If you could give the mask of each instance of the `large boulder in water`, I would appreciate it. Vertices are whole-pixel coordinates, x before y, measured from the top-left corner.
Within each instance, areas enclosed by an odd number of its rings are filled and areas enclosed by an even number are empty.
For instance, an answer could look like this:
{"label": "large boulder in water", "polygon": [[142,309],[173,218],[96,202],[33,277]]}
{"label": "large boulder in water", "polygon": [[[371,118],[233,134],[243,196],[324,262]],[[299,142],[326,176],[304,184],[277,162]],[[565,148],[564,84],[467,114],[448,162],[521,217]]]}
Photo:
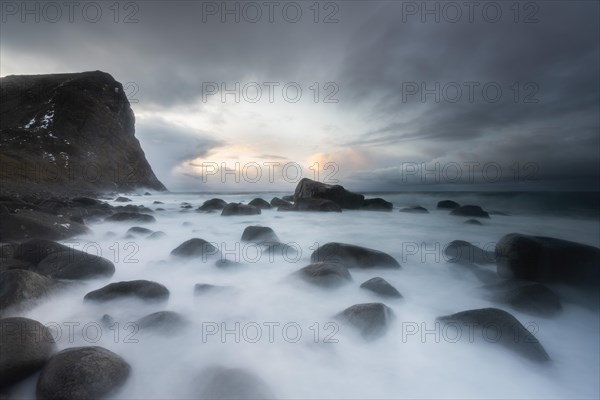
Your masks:
{"label": "large boulder in water", "polygon": [[383,297],[396,298],[402,298],[402,296],[398,290],[388,282],[384,279],[380,277],[375,277],[362,283],[359,287],[368,290],[378,295]]}
{"label": "large boulder in water", "polygon": [[209,242],[203,239],[197,238],[193,238],[184,242],[176,248],[172,250],[170,254],[177,257],[184,258],[197,258],[202,257],[205,261],[208,257],[219,254],[219,250],[215,246]]}
{"label": "large boulder in water", "polygon": [[0,241],[21,241],[33,238],[38,238],[56,240],[64,239],[79,235],[87,234],[91,232],[85,225],[73,221],[69,218],[31,210],[22,210],[17,214],[12,214],[6,213],[2,214],[2,222],[0,225]]}
{"label": "large boulder in water", "polygon": [[242,369],[234,368],[211,367],[200,374],[194,383],[196,389],[193,395],[194,398],[210,400],[223,399],[274,399],[275,395],[266,383],[261,379],[253,374]]}
{"label": "large boulder in water", "polygon": [[485,308],[465,311],[450,315],[439,317],[437,320],[445,324],[451,324],[455,325],[457,330],[462,333],[461,338],[472,340],[470,332],[472,328],[476,331],[475,338],[480,339],[486,342],[495,342],[516,352],[525,357],[537,362],[548,362],[550,358],[541,344],[533,334],[528,330],[511,314],[503,310],[495,308]]}
{"label": "large boulder in water", "polygon": [[456,209],[460,207],[460,204],[454,201],[450,200],[442,200],[437,203],[437,209],[443,209],[452,210]]}
{"label": "large boulder in water", "polygon": [[33,264],[37,264],[51,254],[63,251],[71,251],[70,247],[61,244],[50,240],[38,239],[31,239],[18,245],[14,251],[14,258],[27,261]]}
{"label": "large boulder in water", "polygon": [[254,199],[248,203],[250,205],[256,207],[260,209],[271,209],[272,207],[272,205],[268,202],[265,200],[261,198],[256,198]]}
{"label": "large boulder in water", "polygon": [[480,206],[474,205],[465,205],[457,208],[452,211],[449,215],[460,216],[471,217],[486,218],[490,218],[489,213],[483,210]]}
{"label": "large boulder in water", "polygon": [[148,315],[136,321],[136,324],[141,331],[149,331],[161,334],[166,334],[170,335],[179,332],[188,325],[188,321],[179,313],[172,311],[160,311]]}
{"label": "large boulder in water", "polygon": [[155,217],[151,215],[141,213],[137,212],[118,212],[106,218],[107,221],[116,222],[125,222],[148,223],[152,223],[156,221]]}
{"label": "large boulder in water", "polygon": [[52,253],[42,260],[35,269],[36,272],[57,279],[91,279],[101,277],[111,277],[115,272],[115,267],[113,263],[107,259],[98,256],[74,249]]}
{"label": "large boulder in water", "polygon": [[294,194],[294,201],[297,202],[301,199],[309,199],[314,198],[330,200],[337,204],[342,208],[349,209],[358,209],[362,207],[364,202],[364,196],[361,194],[350,192],[340,185],[329,185],[306,178],[301,179],[296,188]]}
{"label": "large boulder in water", "polygon": [[249,226],[245,228],[241,238],[242,241],[255,242],[257,243],[270,242],[274,243],[279,242],[279,239],[275,233],[272,228],[268,227],[258,226]]}
{"label": "large boulder in water", "polygon": [[456,240],[449,243],[444,249],[444,255],[447,262],[456,263],[467,265],[472,264],[489,264],[495,262],[495,255],[493,251],[488,251],[480,248],[468,242],[460,240]]}
{"label": "large boulder in water", "polygon": [[97,399],[113,395],[127,380],[130,374],[131,368],[123,358],[113,352],[101,347],[93,346],[69,348],[54,355],[44,367],[37,382],[36,395],[38,399],[51,399],[72,400]]}
{"label": "large boulder in water", "polygon": [[355,245],[335,242],[330,242],[317,248],[311,255],[311,262],[315,262],[324,261],[332,263],[339,263],[349,268],[400,268],[400,264],[389,254],[376,250]]}
{"label": "large boulder in water", "polygon": [[400,209],[399,212],[417,214],[428,214],[429,212],[427,209],[421,206],[411,206],[413,207],[408,207]]}
{"label": "large boulder in water", "polygon": [[214,198],[204,202],[196,211],[205,212],[213,212],[218,210],[222,210],[227,204],[228,203],[223,200],[218,198]]}
{"label": "large boulder in water", "polygon": [[43,298],[49,294],[56,286],[56,282],[49,278],[27,270],[14,269],[9,271],[0,272],[0,315],[9,310],[21,310],[36,304]]}
{"label": "large boulder in water", "polygon": [[160,302],[168,300],[170,293],[166,287],[156,282],[145,280],[136,280],[132,281],[126,281],[111,283],[99,289],[90,292],[85,295],[84,300],[87,301],[104,302],[106,301],[135,298],[146,301]]}
{"label": "large boulder in water", "polygon": [[292,208],[285,207],[281,207],[277,210],[296,211],[308,211],[331,212],[342,212],[342,208],[336,203],[330,200],[318,198],[302,198],[297,200],[294,204]]}
{"label": "large boulder in water", "polygon": [[220,216],[225,216],[248,215],[256,215],[261,214],[260,208],[250,205],[243,204],[239,203],[228,203],[223,209]]}
{"label": "large boulder in water", "polygon": [[275,197],[270,201],[271,206],[276,207],[287,207],[291,208],[293,205],[291,202],[281,199],[277,197]]}
{"label": "large boulder in water", "polygon": [[331,288],[334,287],[339,287],[352,281],[351,275],[346,267],[338,263],[320,262],[316,262],[302,268],[295,273],[295,274],[305,281],[314,285]]}
{"label": "large boulder in water", "polygon": [[501,277],[522,279],[543,282],[554,282],[596,287],[600,287],[600,249],[595,247],[569,241],[548,237],[534,236],[512,233],[501,238],[496,247],[495,252],[497,260],[497,272]]}
{"label": "large boulder in water", "polygon": [[0,390],[13,384],[27,377],[41,369],[47,361],[56,350],[56,345],[52,335],[49,329],[37,321],[25,318],[16,317],[0,319]]}
{"label": "large boulder in water", "polygon": [[365,210],[374,211],[392,211],[393,207],[393,204],[381,198],[375,198],[371,199],[365,199],[361,208],[361,209]]}
{"label": "large boulder in water", "polygon": [[389,307],[382,303],[364,303],[354,305],[337,314],[336,318],[348,324],[359,331],[363,338],[368,339],[375,339],[384,335],[395,317],[394,313]]}

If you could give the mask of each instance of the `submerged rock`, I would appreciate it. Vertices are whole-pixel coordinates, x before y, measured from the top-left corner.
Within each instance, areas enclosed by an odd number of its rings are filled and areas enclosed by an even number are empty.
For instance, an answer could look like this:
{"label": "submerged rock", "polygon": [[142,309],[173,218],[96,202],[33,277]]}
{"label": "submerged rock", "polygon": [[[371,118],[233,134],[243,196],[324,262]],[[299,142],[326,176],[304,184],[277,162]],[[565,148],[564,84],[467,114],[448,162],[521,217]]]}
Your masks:
{"label": "submerged rock", "polygon": [[197,238],[193,238],[186,241],[173,250],[169,253],[174,256],[185,258],[197,258],[202,257],[204,261],[208,257],[219,254],[219,250],[215,246],[209,242],[203,239]]}
{"label": "submerged rock", "polygon": [[386,253],[376,250],[355,245],[333,242],[331,242],[321,246],[311,254],[311,262],[325,261],[335,263],[339,263],[349,268],[400,268],[400,264],[391,256]]}
{"label": "submerged rock", "polygon": [[483,287],[489,291],[489,296],[492,301],[508,305],[514,309],[525,313],[547,317],[552,317],[559,313],[562,309],[560,298],[550,289],[544,285],[536,282],[508,280],[503,282],[487,285]]}
{"label": "submerged rock", "polygon": [[393,207],[393,204],[381,198],[374,198],[372,199],[365,199],[361,208],[362,209],[372,211],[392,211]]}
{"label": "submerged rock", "polygon": [[466,224],[471,225],[482,225],[484,224],[480,221],[476,219],[469,219],[463,222]]}
{"label": "submerged rock", "polygon": [[470,264],[489,264],[495,262],[495,253],[492,251],[486,251],[468,242],[460,240],[456,240],[449,243],[444,249],[445,260],[451,263]]}
{"label": "submerged rock", "polygon": [[213,198],[204,202],[196,211],[206,212],[210,212],[220,210],[222,210],[228,203],[221,199],[217,198]]}
{"label": "submerged rock", "polygon": [[597,288],[600,287],[600,249],[595,247],[569,241],[548,237],[534,236],[512,233],[501,238],[496,246],[495,253],[497,260],[497,272],[501,277],[522,279],[543,282],[556,282],[586,286]]}
{"label": "submerged rock", "polygon": [[550,358],[541,344],[514,316],[503,310],[495,308],[485,308],[465,311],[450,315],[439,317],[437,320],[445,324],[455,324],[462,332],[462,338],[468,338],[470,335],[464,333],[473,328],[477,333],[475,336],[476,342],[481,341],[497,343],[531,360],[538,362],[548,362]]}
{"label": "submerged rock", "polygon": [[452,210],[456,209],[460,207],[460,204],[454,201],[450,200],[442,200],[437,203],[437,209],[445,209]]}
{"label": "submerged rock", "polygon": [[490,218],[489,213],[483,210],[480,206],[474,205],[465,205],[457,208],[452,211],[449,215],[460,216],[472,217],[485,218]]}
{"label": "submerged rock", "polygon": [[384,279],[380,277],[376,277],[366,281],[360,285],[361,288],[366,289],[375,293],[383,297],[398,298],[402,298],[402,296],[398,290],[388,282]]}
{"label": "submerged rock", "polygon": [[363,338],[368,339],[376,339],[384,335],[387,331],[391,322],[395,317],[394,313],[389,307],[382,303],[364,303],[351,306],[335,316],[338,319],[348,324],[359,331]]}
{"label": "submerged rock", "polygon": [[36,395],[38,399],[53,399],[70,400],[97,399],[112,395],[126,382],[130,374],[131,368],[127,362],[120,356],[102,347],[93,346],[91,347],[78,347],[66,349],[54,355],[44,367],[39,377],[36,389]]}
{"label": "submerged rock", "polygon": [[266,242],[279,242],[279,239],[275,233],[270,227],[256,226],[249,226],[245,228],[245,229],[240,240],[244,241],[255,242],[259,243]]}
{"label": "submerged rock", "polygon": [[126,234],[131,235],[141,235],[145,236],[149,235],[153,233],[153,231],[147,228],[135,226],[127,230]]}
{"label": "submerged rock", "polygon": [[238,203],[229,203],[224,207],[220,216],[250,215],[256,215],[261,214],[261,210],[255,206]]}
{"label": "submerged rock", "polygon": [[57,348],[52,334],[49,329],[37,321],[26,318],[15,317],[0,319],[0,389],[5,388],[31,375],[41,369]]}
{"label": "submerged rock", "polygon": [[99,289],[90,292],[85,295],[84,300],[89,301],[101,302],[124,299],[131,298],[135,298],[146,301],[164,301],[168,300],[170,294],[168,289],[164,286],[156,282],[145,280],[135,280],[131,281],[126,281],[111,283]]}
{"label": "submerged rock", "polygon": [[270,203],[265,200],[261,198],[256,198],[254,199],[248,203],[250,205],[256,207],[260,209],[271,209],[272,207]]}
{"label": "submerged rock", "polygon": [[316,262],[302,268],[294,273],[305,281],[312,284],[323,287],[339,287],[352,281],[352,278],[347,268],[341,264],[337,263],[321,262]]}
{"label": "submerged rock", "polygon": [[136,321],[136,323],[140,330],[149,331],[166,334],[172,334],[185,328],[190,323],[180,314],[173,311],[160,311],[148,315]]}
{"label": "submerged rock", "polygon": [[429,212],[426,208],[419,206],[412,206],[414,207],[409,207],[400,209],[399,211],[402,212],[406,213],[423,214],[428,214]]}
{"label": "submerged rock", "polygon": [[242,369],[217,367],[212,367],[203,371],[194,382],[195,390],[193,397],[200,399],[212,400],[219,399],[274,399],[275,395],[265,382],[261,379],[253,374]]}
{"label": "submerged rock", "polygon": [[118,202],[131,202],[132,200],[128,198],[124,197],[118,197],[113,201]]}

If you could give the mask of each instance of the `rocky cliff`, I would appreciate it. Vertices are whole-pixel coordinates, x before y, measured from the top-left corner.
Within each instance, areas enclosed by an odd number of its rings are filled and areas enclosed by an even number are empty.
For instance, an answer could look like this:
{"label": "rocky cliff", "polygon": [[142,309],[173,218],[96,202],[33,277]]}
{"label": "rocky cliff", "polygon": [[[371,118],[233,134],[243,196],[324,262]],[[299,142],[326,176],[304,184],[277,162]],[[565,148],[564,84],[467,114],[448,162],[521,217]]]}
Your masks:
{"label": "rocky cliff", "polygon": [[164,186],[155,176],[135,135],[135,118],[122,85],[109,74],[99,71],[67,74],[8,76],[0,79],[0,182],[3,192],[39,192],[62,193],[115,191],[127,191],[143,188],[158,190],[166,190]]}

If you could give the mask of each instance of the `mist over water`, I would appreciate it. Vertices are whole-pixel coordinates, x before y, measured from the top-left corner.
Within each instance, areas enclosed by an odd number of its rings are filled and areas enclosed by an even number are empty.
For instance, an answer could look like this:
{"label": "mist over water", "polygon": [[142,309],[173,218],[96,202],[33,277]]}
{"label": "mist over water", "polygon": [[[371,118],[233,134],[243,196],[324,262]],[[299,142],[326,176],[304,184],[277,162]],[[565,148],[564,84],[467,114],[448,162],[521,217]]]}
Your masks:
{"label": "mist over water", "polygon": [[[248,370],[263,379],[278,398],[598,398],[600,394],[600,319],[597,308],[583,302],[567,288],[550,286],[563,296],[563,312],[554,318],[544,318],[522,313],[488,300],[479,288],[485,283],[469,270],[448,262],[442,251],[445,245],[454,240],[465,240],[491,251],[502,236],[512,232],[555,237],[600,247],[600,235],[593,200],[570,204],[568,198],[558,201],[554,194],[540,194],[537,209],[535,195],[449,194],[386,194],[381,196],[395,205],[394,212],[346,211],[342,213],[282,212],[263,210],[261,215],[221,217],[219,213],[206,214],[193,211],[206,200],[217,196],[228,202],[249,201],[258,196],[268,200],[283,193],[236,194],[155,194],[151,196],[130,196],[134,204],[166,210],[154,212],[157,222],[140,226],[167,233],[162,239],[126,238],[126,231],[136,223],[90,222],[93,235],[62,242],[112,260],[117,268],[114,277],[76,283],[23,315],[59,329],[58,349],[79,346],[100,345],[121,355],[132,367],[132,376],[115,398],[197,398],[196,384],[205,369],[215,365]],[[506,309],[535,334],[553,360],[547,365],[536,364],[496,344],[481,342],[455,341],[456,332],[436,328],[436,317],[485,306]],[[310,262],[310,255],[318,246],[333,241],[355,244],[387,252],[402,264],[401,270],[351,270],[353,282],[338,289],[320,289],[289,276]],[[137,301],[90,303],[82,301],[85,294],[110,282],[143,279],[159,282],[171,290],[168,302],[160,304]],[[333,316],[353,304],[381,301],[392,309],[396,317],[388,332],[377,340],[367,341]],[[214,243],[228,259],[244,264],[238,267],[217,268],[213,258],[184,261],[168,254],[181,243],[195,237]],[[281,241],[298,249],[298,254],[276,252],[274,256],[240,240],[244,228],[250,225],[271,226]],[[189,326],[164,335],[136,330],[135,320],[162,309],[175,311],[187,318]],[[435,210],[436,201],[446,198],[479,205],[488,210],[505,212],[511,215],[494,215],[481,226],[463,224],[466,218],[450,216],[446,210]],[[401,292],[403,299],[382,299],[358,286],[375,275],[384,278]],[[194,296],[196,282],[232,287],[224,290]],[[396,208],[422,204],[431,214],[401,214]],[[21,385],[20,396],[32,397],[35,379],[30,379]],[[100,321],[106,313],[114,319],[112,329]],[[495,264],[480,267],[495,276]],[[183,201],[195,206],[187,211],[179,206]],[[153,205],[156,199],[166,204]],[[77,324],[69,333],[69,325]]]}

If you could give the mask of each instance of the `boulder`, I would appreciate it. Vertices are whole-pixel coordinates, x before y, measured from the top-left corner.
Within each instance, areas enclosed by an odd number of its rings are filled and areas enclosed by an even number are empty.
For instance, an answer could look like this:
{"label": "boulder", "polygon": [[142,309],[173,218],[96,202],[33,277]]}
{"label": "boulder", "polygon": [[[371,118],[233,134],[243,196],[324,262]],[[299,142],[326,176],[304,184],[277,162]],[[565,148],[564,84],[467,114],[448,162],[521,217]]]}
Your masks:
{"label": "boulder", "polygon": [[111,277],[115,272],[115,267],[113,263],[105,258],[74,249],[52,253],[42,260],[34,270],[43,275],[57,279],[90,279],[102,277]]}
{"label": "boulder", "polygon": [[493,301],[510,306],[512,308],[521,312],[546,317],[551,317],[556,315],[561,312],[562,306],[559,297],[550,289],[545,285],[535,282],[511,280],[501,282],[487,285],[483,287],[489,292],[489,298]]}
{"label": "boulder", "polygon": [[290,211],[309,211],[332,212],[342,212],[342,208],[336,203],[330,200],[317,198],[301,198],[296,201],[291,209],[287,207],[281,207],[277,210]]}
{"label": "boulder", "polygon": [[374,198],[372,199],[365,199],[361,208],[361,209],[373,211],[392,211],[393,207],[393,204],[381,198]]}
{"label": "boulder", "polygon": [[265,200],[261,198],[256,198],[254,199],[248,203],[250,205],[256,207],[260,209],[271,209],[272,207],[270,203]]}
{"label": "boulder", "polygon": [[84,300],[88,301],[103,302],[107,301],[131,298],[135,298],[146,301],[154,301],[158,302],[167,301],[170,294],[168,289],[164,286],[156,282],[145,280],[135,280],[133,281],[124,281],[109,284],[99,289],[90,292],[85,295]]}
{"label": "boulder", "polygon": [[166,236],[166,233],[162,231],[156,231],[147,236],[147,239],[155,240],[160,239]]}
{"label": "boulder", "polygon": [[437,209],[441,209],[452,210],[456,209],[460,207],[460,204],[454,201],[450,200],[442,200],[437,203]]}
{"label": "boulder", "polygon": [[215,246],[203,239],[197,238],[193,238],[186,241],[173,250],[172,250],[170,254],[177,257],[186,258],[197,258],[202,257],[204,261],[207,258],[211,256],[218,255],[219,251]]}
{"label": "boulder", "polygon": [[444,249],[445,258],[449,263],[472,264],[489,264],[495,262],[495,255],[493,251],[486,251],[468,242],[460,240],[456,240],[449,243]]}
{"label": "boulder", "polygon": [[497,343],[533,361],[540,362],[548,362],[550,358],[541,344],[533,334],[528,330],[511,314],[503,310],[495,308],[484,308],[465,311],[450,315],[440,317],[436,320],[445,324],[454,324],[462,333],[461,338],[472,341],[469,333],[473,328],[476,332],[474,335],[476,343],[481,341]]}
{"label": "boulder", "polygon": [[10,258],[0,258],[0,272],[15,269],[31,270],[35,268],[35,265],[27,261]]}
{"label": "boulder", "polygon": [[150,331],[170,335],[182,330],[190,323],[179,313],[171,311],[160,311],[148,315],[136,321],[135,323],[140,330],[145,331]]}
{"label": "boulder", "polygon": [[293,195],[288,195],[282,196],[282,200],[290,202],[293,202],[294,200],[294,195],[292,194]]}
{"label": "boulder", "polygon": [[156,200],[151,203],[156,205],[160,204],[164,204],[164,202]]}
{"label": "boulder", "polygon": [[132,200],[128,198],[124,197],[118,197],[113,201],[118,202],[131,202]]}
{"label": "boulder", "polygon": [[380,277],[375,277],[366,281],[360,285],[361,288],[366,289],[375,293],[383,297],[396,298],[402,298],[402,296],[398,290],[388,282],[384,279]]}
{"label": "boulder", "polygon": [[490,218],[489,213],[483,210],[480,206],[474,205],[465,205],[457,208],[452,211],[449,215],[460,216],[470,217],[485,218]]}
{"label": "boulder", "polygon": [[147,223],[151,223],[157,220],[151,215],[135,212],[118,212],[106,218],[107,221],[116,222],[124,222],[124,221],[128,222]]}
{"label": "boulder", "polygon": [[331,242],[321,246],[311,254],[311,262],[325,261],[330,262],[339,263],[349,268],[400,268],[400,264],[391,256],[383,252],[376,250],[355,245],[335,242]]}
{"label": "boulder", "polygon": [[238,203],[229,203],[222,209],[221,216],[249,215],[256,215],[261,214],[261,210],[255,206]]}
{"label": "boulder", "polygon": [[245,228],[245,229],[240,240],[244,241],[260,243],[265,242],[279,242],[279,239],[275,233],[270,227],[256,226],[249,226]]}
{"label": "boulder", "polygon": [[213,198],[204,202],[196,211],[210,212],[213,211],[222,210],[228,203],[221,199],[217,198]]}
{"label": "boulder", "polygon": [[270,204],[271,206],[276,207],[290,207],[290,208],[294,205],[290,202],[285,200],[283,200],[277,197],[275,197],[271,200]]}
{"label": "boulder", "polygon": [[395,316],[393,312],[389,307],[382,303],[363,303],[351,306],[336,315],[335,318],[338,319],[359,331],[363,338],[372,340],[383,336],[389,328],[390,323],[394,320]]}
{"label": "boulder", "polygon": [[429,212],[426,208],[419,206],[413,206],[411,207],[403,208],[398,211],[406,213],[423,214],[428,214]]}
{"label": "boulder", "polygon": [[209,293],[216,293],[232,289],[232,287],[228,286],[224,286],[200,283],[194,285],[194,295],[201,295]]}
{"label": "boulder", "polygon": [[4,314],[7,310],[22,310],[34,305],[42,298],[48,295],[55,286],[56,282],[49,278],[30,271],[18,269],[14,269],[0,272],[0,314]]}
{"label": "boulder", "polygon": [[31,239],[22,243],[15,247],[14,252],[14,258],[26,261],[36,265],[41,261],[53,253],[66,251],[70,251],[71,248],[62,244],[50,240],[38,239]]}
{"label": "boulder", "polygon": [[126,234],[128,235],[137,236],[145,236],[149,235],[153,233],[153,231],[147,228],[135,226],[127,230]]}
{"label": "boulder", "polygon": [[501,238],[496,246],[495,253],[497,260],[497,272],[501,277],[522,279],[543,282],[554,282],[587,286],[596,288],[600,287],[600,249],[595,247],[569,241],[548,237],[534,236],[512,233]]}
{"label": "boulder", "polygon": [[296,188],[294,194],[294,201],[297,202],[301,199],[324,199],[332,201],[342,208],[349,209],[358,209],[362,207],[364,202],[364,196],[361,194],[355,193],[348,191],[341,185],[330,185],[305,178],[301,179]]}
{"label": "boulder", "polygon": [[120,356],[102,347],[91,346],[89,347],[78,347],[66,349],[54,355],[43,368],[38,380],[36,390],[36,398],[50,400],[54,399],[69,400],[97,399],[113,395],[127,380],[130,374],[131,368],[127,362]]}
{"label": "boulder", "polygon": [[305,281],[314,285],[329,288],[338,287],[346,284],[352,281],[352,278],[347,268],[341,264],[337,263],[321,262],[316,262],[302,268],[293,274],[298,276]]}
{"label": "boulder", "polygon": [[87,234],[91,232],[86,226],[71,220],[68,217],[58,216],[42,212],[28,210],[24,210],[16,214],[3,214],[0,226],[0,241],[21,241],[33,238],[59,240],[69,238],[74,236]]}
{"label": "boulder", "polygon": [[196,390],[193,396],[194,398],[210,400],[221,399],[274,399],[275,397],[272,391],[264,381],[253,374],[242,369],[234,368],[212,367],[203,371],[194,381],[194,385]]}
{"label": "boulder", "polygon": [[25,318],[16,317],[0,319],[0,390],[9,386],[33,374],[43,367],[44,365],[56,350],[56,345],[51,331],[46,327],[37,321]]}

